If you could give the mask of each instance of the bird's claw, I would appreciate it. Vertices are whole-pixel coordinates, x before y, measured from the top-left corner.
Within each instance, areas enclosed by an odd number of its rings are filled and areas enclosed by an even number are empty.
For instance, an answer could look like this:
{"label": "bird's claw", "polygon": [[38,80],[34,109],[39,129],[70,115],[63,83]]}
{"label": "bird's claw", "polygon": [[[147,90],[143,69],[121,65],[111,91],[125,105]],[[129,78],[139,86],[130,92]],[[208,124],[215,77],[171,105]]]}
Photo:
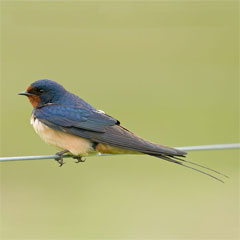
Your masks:
{"label": "bird's claw", "polygon": [[86,160],[86,159],[80,156],[74,156],[73,158],[77,160],[75,163],[85,162]]}
{"label": "bird's claw", "polygon": [[[55,158],[55,160],[59,163],[59,167],[60,167],[64,164],[63,159],[63,158],[60,154],[59,157]],[[58,155],[58,154],[57,153],[57,155]]]}
{"label": "bird's claw", "polygon": [[63,159],[63,155],[69,151],[67,150],[66,150],[56,153],[57,156],[59,156],[54,159],[59,163],[59,167],[60,167],[64,164]]}
{"label": "bird's claw", "polygon": [[[56,153],[57,157],[54,159],[59,163],[59,167],[60,167],[64,164],[63,160],[63,156],[64,154],[69,152],[68,150],[64,150],[60,152],[58,152]],[[72,158],[77,160],[76,163],[83,162],[85,162],[86,159],[81,156],[72,156]]]}

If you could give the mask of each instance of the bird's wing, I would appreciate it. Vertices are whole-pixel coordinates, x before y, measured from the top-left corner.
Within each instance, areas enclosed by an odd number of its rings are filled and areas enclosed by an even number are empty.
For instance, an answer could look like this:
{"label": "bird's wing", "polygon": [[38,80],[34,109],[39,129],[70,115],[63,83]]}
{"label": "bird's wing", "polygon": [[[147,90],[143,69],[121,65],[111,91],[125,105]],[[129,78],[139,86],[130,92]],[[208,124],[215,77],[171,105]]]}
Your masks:
{"label": "bird's wing", "polygon": [[78,136],[89,139],[92,141],[130,150],[136,151],[149,154],[158,154],[160,153],[176,155],[184,155],[184,152],[178,150],[155,144],[149,142],[143,139],[138,137],[134,134],[126,129],[120,126],[119,121],[101,112],[89,110],[81,108],[75,108],[67,106],[61,105],[56,105],[49,105],[39,108],[35,109],[33,113],[35,116],[37,118],[49,127],[54,129],[72,134]]}
{"label": "bird's wing", "polygon": [[80,108],[76,108],[68,106],[62,105],[50,104],[52,105],[48,105],[38,108],[34,109],[33,113],[35,117],[50,127],[57,129],[64,128],[68,129],[73,127],[76,128],[90,131],[104,133],[107,126],[112,126],[119,123],[119,121],[103,113],[96,111],[90,111],[86,109]]}
{"label": "bird's wing", "polygon": [[137,136],[128,130],[120,126],[120,122],[112,117],[101,112],[89,110],[81,108],[74,108],[69,106],[52,104],[40,108],[36,108],[33,113],[35,117],[51,128],[85,138],[90,139],[91,141],[105,144],[117,147],[140,152],[150,154],[157,154],[161,153],[175,155],[184,155],[185,153],[179,150],[174,149],[163,146],[157,144],[151,143]]}

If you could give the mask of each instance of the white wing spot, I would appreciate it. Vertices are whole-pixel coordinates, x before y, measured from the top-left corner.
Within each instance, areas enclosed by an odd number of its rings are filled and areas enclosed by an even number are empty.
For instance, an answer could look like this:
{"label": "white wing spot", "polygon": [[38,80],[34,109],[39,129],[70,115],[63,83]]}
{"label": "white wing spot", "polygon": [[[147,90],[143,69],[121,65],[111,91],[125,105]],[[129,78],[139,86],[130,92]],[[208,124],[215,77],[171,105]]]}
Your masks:
{"label": "white wing spot", "polygon": [[104,114],[105,114],[105,112],[101,110],[97,110],[97,112]]}

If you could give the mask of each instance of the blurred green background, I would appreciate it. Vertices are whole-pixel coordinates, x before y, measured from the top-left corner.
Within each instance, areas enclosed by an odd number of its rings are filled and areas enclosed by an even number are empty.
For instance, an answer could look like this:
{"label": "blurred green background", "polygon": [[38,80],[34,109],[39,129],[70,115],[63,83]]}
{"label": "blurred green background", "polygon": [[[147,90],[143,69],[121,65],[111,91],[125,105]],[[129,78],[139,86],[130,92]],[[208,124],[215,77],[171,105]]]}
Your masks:
{"label": "blurred green background", "polygon": [[[11,156],[53,154],[56,149],[43,143],[33,130],[29,120],[32,108],[28,100],[16,94],[24,90],[33,81],[44,78],[55,80],[96,107],[120,120],[123,125],[148,140],[171,146],[181,146],[238,142],[238,112],[238,1],[71,1],[53,1],[35,2],[1,1],[2,16],[1,49],[2,54],[1,73],[1,156]],[[189,153],[188,159],[226,173],[230,178],[223,184],[203,175],[149,156],[90,157],[84,164],[75,164],[71,158],[61,169],[54,160],[11,162],[1,163],[1,239],[177,239],[239,239],[239,150],[193,152]]]}

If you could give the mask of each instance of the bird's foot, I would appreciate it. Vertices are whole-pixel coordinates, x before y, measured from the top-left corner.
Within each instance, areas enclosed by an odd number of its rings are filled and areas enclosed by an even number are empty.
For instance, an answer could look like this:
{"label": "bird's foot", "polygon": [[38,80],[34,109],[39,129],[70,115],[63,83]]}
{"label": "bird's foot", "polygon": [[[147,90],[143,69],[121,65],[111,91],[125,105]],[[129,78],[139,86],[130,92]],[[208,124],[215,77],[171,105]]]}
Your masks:
{"label": "bird's foot", "polygon": [[75,163],[85,162],[86,160],[87,159],[80,156],[74,156],[73,158],[77,160]]}
{"label": "bird's foot", "polygon": [[68,150],[64,150],[60,152],[57,152],[56,154],[58,157],[54,159],[59,163],[59,167],[60,167],[64,164],[63,159],[63,155],[68,152],[70,152]]}

